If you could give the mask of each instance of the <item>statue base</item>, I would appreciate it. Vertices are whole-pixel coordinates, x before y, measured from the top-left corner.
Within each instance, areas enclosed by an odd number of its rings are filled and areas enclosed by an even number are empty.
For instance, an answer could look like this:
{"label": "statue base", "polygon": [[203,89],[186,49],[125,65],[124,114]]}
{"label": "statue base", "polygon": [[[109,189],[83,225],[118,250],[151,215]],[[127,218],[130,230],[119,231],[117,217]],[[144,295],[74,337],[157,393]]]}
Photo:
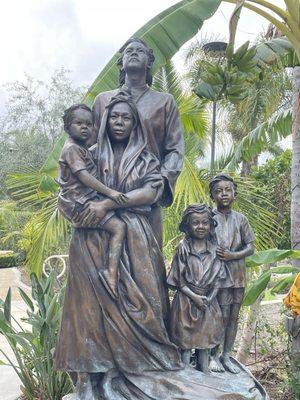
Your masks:
{"label": "statue base", "polygon": [[[112,399],[124,400],[129,398],[133,400],[144,400],[149,398],[149,400],[172,400],[175,398],[178,400],[208,400],[212,399],[233,400],[270,400],[268,395],[263,387],[255,378],[248,369],[232,357],[232,362],[236,364],[241,371],[237,374],[233,374],[229,372],[213,373],[206,375],[198,371],[191,367],[187,367],[183,370],[177,371],[155,372],[147,372],[143,375],[132,375],[120,376],[117,371],[109,371],[106,375],[103,382],[103,386],[105,397],[99,396],[97,400]],[[62,400],[79,400],[74,393],[64,396]]]}

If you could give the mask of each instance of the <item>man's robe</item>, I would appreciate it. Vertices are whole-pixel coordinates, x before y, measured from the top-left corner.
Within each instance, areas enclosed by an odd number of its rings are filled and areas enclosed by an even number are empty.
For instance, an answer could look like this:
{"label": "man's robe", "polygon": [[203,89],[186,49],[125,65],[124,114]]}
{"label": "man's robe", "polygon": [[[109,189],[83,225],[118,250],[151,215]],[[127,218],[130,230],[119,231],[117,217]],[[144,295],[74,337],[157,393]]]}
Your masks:
{"label": "man's robe", "polygon": [[[161,201],[159,206],[154,206],[151,213],[150,222],[160,247],[162,247],[162,211],[161,206],[167,206],[172,205],[176,181],[183,167],[183,156],[184,150],[183,131],[179,116],[178,109],[173,96],[169,94],[152,90],[147,85],[130,90],[124,85],[122,89],[131,93],[132,98],[136,104],[142,124],[147,134],[148,148],[160,161],[162,178],[164,178],[164,190]],[[93,108],[95,119],[95,124],[97,135],[99,130],[105,107],[110,101],[110,99],[121,89],[100,93],[95,100]]]}

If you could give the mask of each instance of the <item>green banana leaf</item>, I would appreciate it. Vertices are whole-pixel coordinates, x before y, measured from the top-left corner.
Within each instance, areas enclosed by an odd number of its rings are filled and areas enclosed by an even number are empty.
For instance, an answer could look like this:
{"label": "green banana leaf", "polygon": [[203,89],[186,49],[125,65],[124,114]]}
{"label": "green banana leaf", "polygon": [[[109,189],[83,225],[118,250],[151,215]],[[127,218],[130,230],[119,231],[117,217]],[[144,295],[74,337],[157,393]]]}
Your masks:
{"label": "green banana leaf", "polygon": [[[161,67],[165,65],[167,61],[171,59],[183,44],[197,34],[206,19],[210,18],[216,11],[222,0],[182,0],[159,14],[148,22],[131,36],[140,38],[146,41],[153,50],[156,58],[153,68],[153,74]],[[120,54],[116,53],[100,73],[87,92],[83,100],[87,105],[92,105],[94,98],[103,91],[115,89],[118,85],[119,70],[116,64]],[[47,173],[53,177],[56,176],[56,171],[58,158],[66,136],[62,135],[40,171]]]}
{"label": "green banana leaf", "polygon": [[285,37],[279,37],[274,39],[258,44],[256,48],[257,51],[255,59],[264,64],[270,65],[279,63],[282,67],[292,67],[299,66],[300,63],[292,45],[289,40]]}
{"label": "green banana leaf", "polygon": [[299,259],[300,257],[300,251],[298,250],[290,250],[270,249],[268,250],[262,251],[254,253],[252,256],[246,258],[246,263],[247,267],[255,267],[259,266],[273,263],[281,261],[285,259]]}
{"label": "green banana leaf", "polygon": [[[264,272],[252,283],[247,287],[245,297],[243,303],[244,306],[249,306],[254,303],[267,287],[270,281],[273,273],[277,275],[284,274],[292,274],[299,273],[300,269],[296,267],[288,265],[289,266],[284,266],[274,267]],[[265,251],[257,252],[251,256],[246,258],[246,263],[247,267],[255,267],[259,266],[273,263],[281,261],[287,259],[300,259],[300,251],[296,250],[287,250],[271,249]],[[290,282],[290,278],[294,279],[294,275],[289,275],[289,277],[285,277],[277,283],[276,287],[274,287],[274,293],[287,285],[288,282]]]}

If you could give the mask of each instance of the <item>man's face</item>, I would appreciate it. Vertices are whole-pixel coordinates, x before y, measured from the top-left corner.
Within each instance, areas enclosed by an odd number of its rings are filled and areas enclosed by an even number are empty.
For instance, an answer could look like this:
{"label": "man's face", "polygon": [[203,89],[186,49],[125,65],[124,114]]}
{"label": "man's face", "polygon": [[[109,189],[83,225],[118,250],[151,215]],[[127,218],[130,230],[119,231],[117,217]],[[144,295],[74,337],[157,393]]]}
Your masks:
{"label": "man's face", "polygon": [[122,63],[125,71],[132,70],[141,70],[146,71],[147,67],[148,67],[149,61],[147,53],[147,50],[143,44],[138,42],[131,42],[125,49],[123,53]]}
{"label": "man's face", "polygon": [[214,188],[213,193],[213,198],[217,205],[225,208],[230,207],[233,202],[235,198],[235,191],[233,183],[229,181],[223,181],[217,182]]}
{"label": "man's face", "polygon": [[208,235],[210,231],[210,222],[209,218],[208,213],[198,214],[200,213],[192,213],[189,218],[188,228],[189,232],[189,234],[192,238],[201,239],[199,240],[205,239]]}
{"label": "man's face", "polygon": [[131,133],[133,127],[134,121],[130,107],[127,103],[121,102],[114,105],[111,110],[109,114],[108,123],[108,130],[110,139],[114,142],[122,142],[127,141]]}
{"label": "man's face", "polygon": [[75,140],[84,143],[92,136],[93,132],[93,125],[92,114],[88,111],[80,108],[73,111],[72,116],[72,121],[70,125],[68,130],[68,134]]}

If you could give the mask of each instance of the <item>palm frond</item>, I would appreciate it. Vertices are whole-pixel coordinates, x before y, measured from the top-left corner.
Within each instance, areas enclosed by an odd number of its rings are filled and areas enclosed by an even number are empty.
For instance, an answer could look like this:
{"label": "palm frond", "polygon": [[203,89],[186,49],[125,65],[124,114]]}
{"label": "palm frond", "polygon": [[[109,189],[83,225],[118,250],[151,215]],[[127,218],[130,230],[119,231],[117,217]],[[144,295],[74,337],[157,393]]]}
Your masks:
{"label": "palm frond", "polygon": [[249,161],[254,157],[267,149],[272,145],[291,134],[292,130],[292,110],[285,110],[272,117],[268,120],[264,122],[248,133],[234,149],[234,155],[224,169],[230,170],[234,170],[236,167],[242,160]]}
{"label": "palm frond", "polygon": [[68,234],[69,225],[65,218],[60,213],[57,207],[57,198],[53,198],[45,204],[41,211],[32,218],[28,223],[27,229],[30,228],[32,233],[32,238],[31,245],[28,251],[26,259],[27,265],[31,272],[35,272],[39,277],[41,274],[42,264],[47,247],[53,246],[66,238]]}

